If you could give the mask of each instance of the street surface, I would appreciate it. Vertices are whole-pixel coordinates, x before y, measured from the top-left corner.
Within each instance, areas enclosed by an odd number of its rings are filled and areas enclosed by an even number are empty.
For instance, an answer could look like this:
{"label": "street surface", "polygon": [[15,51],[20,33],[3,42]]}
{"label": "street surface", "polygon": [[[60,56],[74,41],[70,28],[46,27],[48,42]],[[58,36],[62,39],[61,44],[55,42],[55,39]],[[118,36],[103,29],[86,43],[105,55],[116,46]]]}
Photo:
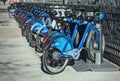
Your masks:
{"label": "street surface", "polygon": [[[55,75],[51,75],[44,73],[41,69],[41,61],[40,57],[42,54],[35,52],[35,50],[29,46],[29,45],[25,38],[21,36],[21,30],[20,30],[18,25],[14,19],[8,17],[8,13],[6,12],[0,12],[0,81],[120,81],[120,71],[116,71],[102,72],[84,71],[86,72],[76,72],[71,66],[67,66],[67,68],[61,73]],[[4,6],[0,1],[0,8],[6,8],[8,7]]]}

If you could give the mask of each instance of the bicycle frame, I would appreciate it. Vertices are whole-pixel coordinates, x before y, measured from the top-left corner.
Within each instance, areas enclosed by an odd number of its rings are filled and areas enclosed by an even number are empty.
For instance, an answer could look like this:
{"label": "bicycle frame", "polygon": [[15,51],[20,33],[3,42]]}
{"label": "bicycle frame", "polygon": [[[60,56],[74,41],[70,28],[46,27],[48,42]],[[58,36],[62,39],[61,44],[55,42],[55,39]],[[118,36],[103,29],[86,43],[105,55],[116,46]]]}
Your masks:
{"label": "bicycle frame", "polygon": [[[74,49],[66,52],[61,53],[60,56],[61,57],[68,56],[68,58],[72,58],[75,60],[78,60],[80,56],[80,53],[82,49],[84,44],[85,44],[85,42],[87,39],[88,35],[91,30],[95,31],[96,36],[97,38],[97,42],[100,43],[100,40],[98,31],[94,25],[93,26],[92,22],[89,22],[87,25],[87,26],[81,40],[80,41],[78,48],[72,48]],[[75,33],[76,35],[77,33],[77,29]],[[73,44],[70,40],[71,44],[72,46]],[[70,57],[70,56],[71,56],[72,57]]]}
{"label": "bicycle frame", "polygon": [[61,53],[59,57],[62,58],[71,58],[75,60],[78,60],[80,56],[80,53],[83,47],[83,45],[84,45],[89,33],[91,30],[95,31],[95,33],[97,37],[97,42],[100,42],[98,30],[96,28],[92,23],[93,22],[88,22],[84,33],[81,40],[80,41],[78,48],[74,48],[74,45],[73,44],[75,40],[76,35],[78,31],[78,27],[81,27],[83,24],[82,23],[78,25],[77,23],[75,26],[75,27],[72,37],[68,36],[69,37],[65,36],[65,37],[60,36],[59,38],[59,35],[56,39],[56,37],[53,37],[54,40],[53,41],[54,43],[49,46],[55,48],[56,48],[61,51]]}

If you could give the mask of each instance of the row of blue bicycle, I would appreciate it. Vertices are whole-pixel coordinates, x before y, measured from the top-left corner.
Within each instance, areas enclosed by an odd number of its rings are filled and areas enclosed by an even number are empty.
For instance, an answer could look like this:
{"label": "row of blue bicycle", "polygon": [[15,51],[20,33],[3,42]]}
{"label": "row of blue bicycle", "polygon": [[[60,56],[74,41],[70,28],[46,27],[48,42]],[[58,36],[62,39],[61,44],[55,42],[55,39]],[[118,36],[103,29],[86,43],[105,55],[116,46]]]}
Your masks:
{"label": "row of blue bicycle", "polygon": [[43,52],[42,59],[42,67],[45,72],[50,74],[54,74],[62,72],[71,60],[74,61],[80,60],[82,50],[86,50],[87,52],[87,58],[91,63],[95,63],[95,60],[96,54],[100,54],[102,60],[105,46],[105,43],[104,36],[101,30],[102,26],[102,22],[104,19],[105,15],[103,12],[99,12],[98,8],[93,9],[93,11],[87,11],[87,9],[78,5],[68,5],[48,4],[40,4],[36,6],[36,5],[33,6],[32,4],[24,3],[18,4],[20,3],[16,3],[11,5],[12,6],[10,10],[15,19],[18,23],[20,25],[21,31],[23,36],[25,36],[31,47],[36,48],[34,49],[38,52]]}

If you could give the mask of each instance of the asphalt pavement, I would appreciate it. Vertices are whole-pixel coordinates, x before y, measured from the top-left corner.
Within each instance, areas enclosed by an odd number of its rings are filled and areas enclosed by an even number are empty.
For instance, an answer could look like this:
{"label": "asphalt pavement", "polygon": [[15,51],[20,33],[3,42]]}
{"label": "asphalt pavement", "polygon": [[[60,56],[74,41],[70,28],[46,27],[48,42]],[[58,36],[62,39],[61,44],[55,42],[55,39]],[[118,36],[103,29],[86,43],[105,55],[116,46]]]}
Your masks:
{"label": "asphalt pavement", "polygon": [[[44,73],[41,69],[41,61],[40,57],[42,54],[43,53],[38,53],[32,48],[29,45],[25,38],[21,36],[21,32],[19,28],[19,26],[14,19],[15,18],[9,18],[9,17],[7,12],[0,12],[0,81],[120,81],[120,71],[110,71],[98,72],[92,71],[78,72],[71,67],[72,66],[67,66],[65,70],[61,73],[53,75],[51,75]],[[3,8],[7,8],[6,6]],[[1,2],[0,4],[1,6]]]}

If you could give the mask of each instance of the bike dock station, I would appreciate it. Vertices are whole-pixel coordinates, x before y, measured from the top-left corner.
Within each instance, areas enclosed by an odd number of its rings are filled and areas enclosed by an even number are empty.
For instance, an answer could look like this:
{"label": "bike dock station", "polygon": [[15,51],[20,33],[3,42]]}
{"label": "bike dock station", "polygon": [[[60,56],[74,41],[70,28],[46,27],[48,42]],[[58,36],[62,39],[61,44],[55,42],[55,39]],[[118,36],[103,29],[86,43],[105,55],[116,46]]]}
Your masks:
{"label": "bike dock station", "polygon": [[[42,60],[43,64],[43,69],[49,74],[54,74],[62,72],[64,70],[69,58],[71,63],[68,63],[68,65],[73,67],[77,72],[92,71],[98,72],[115,71],[120,71],[120,36],[119,38],[120,32],[120,6],[118,5],[108,5],[100,4],[102,5],[96,4],[92,5],[92,4],[87,5],[79,4],[63,4],[43,3],[42,3],[20,2],[22,3],[14,3],[11,8],[12,10],[12,8],[16,10],[13,15],[16,20],[16,21],[21,29],[22,34],[27,40],[30,46],[34,48],[37,52],[41,53],[41,51],[45,51],[44,52]],[[55,67],[60,68],[56,66],[59,65],[62,69],[55,71],[57,69],[53,67]],[[57,63],[63,61],[64,58],[66,63],[56,64]],[[53,65],[49,62],[51,61],[50,56],[52,60]],[[86,26],[86,21],[88,25],[89,24],[93,23],[90,25]],[[81,30],[81,32],[79,27],[84,27]],[[85,50],[81,51],[84,47],[86,47]],[[66,27],[74,27],[71,29]],[[104,35],[104,39],[102,39],[102,35]],[[51,54],[53,55],[49,56],[49,53],[53,53]],[[93,51],[93,54],[91,53],[94,49],[95,53]],[[84,42],[88,45],[85,46]],[[67,61],[65,58],[68,58]],[[92,43],[91,45],[91,41],[92,39]],[[92,50],[92,46],[93,44],[93,48]],[[99,26],[98,28],[96,27]],[[87,29],[88,26],[88,31]],[[78,34],[79,31],[79,36]],[[105,43],[105,48],[104,46]],[[103,52],[104,49],[104,54]]]}
{"label": "bike dock station", "polygon": [[[73,69],[74,67],[76,71],[90,71],[88,70],[93,71],[119,71],[120,69],[118,67],[114,66],[114,63],[119,66],[120,66],[120,39],[119,35],[120,29],[119,30],[120,22],[120,6],[112,6],[108,5],[110,6],[103,6],[102,11],[106,13],[106,18],[104,22],[103,23],[102,32],[104,33],[105,37],[106,45],[104,54],[104,58],[105,58],[103,62],[100,62],[100,60],[96,59],[98,61],[94,64],[92,64],[86,63],[82,61],[79,61],[75,63],[77,64],[73,65]],[[99,58],[99,54],[98,56],[95,58]],[[107,60],[107,61],[105,60],[106,58]],[[111,63],[109,62],[110,60],[111,62]]]}

